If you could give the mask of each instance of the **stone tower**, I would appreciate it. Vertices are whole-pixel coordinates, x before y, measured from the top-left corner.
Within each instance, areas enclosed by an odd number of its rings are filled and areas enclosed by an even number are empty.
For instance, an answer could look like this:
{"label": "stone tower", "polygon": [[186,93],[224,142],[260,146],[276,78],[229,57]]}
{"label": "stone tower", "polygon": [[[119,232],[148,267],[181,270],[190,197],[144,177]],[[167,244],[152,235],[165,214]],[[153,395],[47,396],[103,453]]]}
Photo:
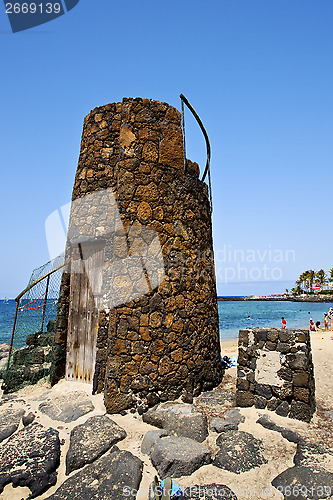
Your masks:
{"label": "stone tower", "polygon": [[52,377],[54,382],[64,375],[71,380],[91,381],[95,392],[104,391],[106,410],[112,414],[131,407],[147,408],[160,401],[173,400],[180,397],[189,402],[203,390],[210,389],[219,384],[222,377],[217,300],[212,239],[211,211],[206,184],[200,180],[198,164],[185,160],[180,112],[166,103],[140,98],[126,98],[120,103],[113,103],[95,109],[85,118],[78,166],[75,181],[66,256],[69,260],[62,279]]}

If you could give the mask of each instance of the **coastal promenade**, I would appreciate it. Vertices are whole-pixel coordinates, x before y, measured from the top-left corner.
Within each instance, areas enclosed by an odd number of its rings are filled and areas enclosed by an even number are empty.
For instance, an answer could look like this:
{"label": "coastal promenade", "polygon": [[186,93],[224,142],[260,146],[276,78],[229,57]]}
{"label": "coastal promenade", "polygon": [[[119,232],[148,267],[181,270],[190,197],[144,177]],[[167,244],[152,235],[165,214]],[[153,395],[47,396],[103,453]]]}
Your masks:
{"label": "coastal promenade", "polygon": [[331,294],[313,294],[291,295],[284,294],[282,295],[256,296],[218,296],[218,300],[225,301],[279,301],[305,302],[333,302],[333,293]]}

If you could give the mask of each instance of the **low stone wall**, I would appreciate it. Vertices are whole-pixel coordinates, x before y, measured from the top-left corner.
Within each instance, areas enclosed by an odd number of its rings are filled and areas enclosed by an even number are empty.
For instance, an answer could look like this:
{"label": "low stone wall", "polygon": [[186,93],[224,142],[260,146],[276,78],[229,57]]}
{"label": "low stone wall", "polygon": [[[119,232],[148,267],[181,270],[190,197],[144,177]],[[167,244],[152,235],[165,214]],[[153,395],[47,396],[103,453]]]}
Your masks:
{"label": "low stone wall", "polygon": [[237,406],[246,407],[254,406],[258,408],[271,410],[282,416],[286,416],[309,422],[314,414],[316,406],[315,401],[315,384],[309,331],[304,330],[264,329],[255,328],[239,331],[239,342],[237,387],[236,402]]}

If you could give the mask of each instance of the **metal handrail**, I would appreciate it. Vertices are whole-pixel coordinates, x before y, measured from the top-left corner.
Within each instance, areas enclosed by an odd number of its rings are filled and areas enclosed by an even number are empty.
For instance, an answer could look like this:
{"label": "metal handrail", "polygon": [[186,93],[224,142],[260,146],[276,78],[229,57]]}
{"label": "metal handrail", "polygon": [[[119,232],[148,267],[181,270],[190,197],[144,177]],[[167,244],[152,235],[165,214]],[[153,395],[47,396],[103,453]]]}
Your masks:
{"label": "metal handrail", "polygon": [[202,131],[205,138],[207,151],[207,157],[205,170],[202,179],[203,182],[207,174],[210,169],[211,149],[211,148],[208,135],[202,122],[196,111],[183,94],[180,94],[180,99],[185,103],[188,108],[192,113],[197,121]]}
{"label": "metal handrail", "polygon": [[41,281],[60,269],[65,266],[66,262],[57,267],[58,268],[53,269],[36,280],[23,290],[15,299],[16,302],[18,302],[22,296],[34,286]]}
{"label": "metal handrail", "polygon": [[[13,345],[15,329],[16,325],[18,310],[19,306],[19,302],[22,296],[26,293],[37,284],[46,278],[50,279],[49,278],[51,275],[65,266],[66,262],[61,265],[45,274],[26,287],[15,299],[16,303],[16,307],[13,326],[11,337],[10,345],[8,354],[8,358],[7,369],[9,368],[10,357]],[[43,307],[44,309],[46,302],[47,296],[46,294],[44,301],[44,303]],[[46,311],[43,311],[42,324],[43,326],[44,318],[44,312]]]}
{"label": "metal handrail", "polygon": [[180,93],[180,99],[188,108],[192,113],[198,123],[206,141],[207,157],[205,169],[201,181],[205,180],[207,174],[208,174],[209,186],[210,197],[211,211],[212,209],[212,191],[211,187],[210,168],[211,152],[211,148],[209,138],[206,130],[200,118],[195,110],[184,95]]}

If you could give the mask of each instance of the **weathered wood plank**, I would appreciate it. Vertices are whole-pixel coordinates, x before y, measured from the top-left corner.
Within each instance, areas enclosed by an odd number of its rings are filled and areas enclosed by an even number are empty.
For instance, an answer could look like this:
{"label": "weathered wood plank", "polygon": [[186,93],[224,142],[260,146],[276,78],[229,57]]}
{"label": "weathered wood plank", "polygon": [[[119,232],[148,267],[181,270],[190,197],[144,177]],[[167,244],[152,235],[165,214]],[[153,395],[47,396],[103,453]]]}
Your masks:
{"label": "weathered wood plank", "polygon": [[67,345],[66,372],[66,376],[67,380],[71,380],[92,383],[94,373],[96,356],[96,346],[98,322],[98,306],[97,301],[102,289],[102,267],[104,260],[104,249],[102,243],[93,243],[82,246],[82,260],[73,254],[70,294],[69,325]]}

